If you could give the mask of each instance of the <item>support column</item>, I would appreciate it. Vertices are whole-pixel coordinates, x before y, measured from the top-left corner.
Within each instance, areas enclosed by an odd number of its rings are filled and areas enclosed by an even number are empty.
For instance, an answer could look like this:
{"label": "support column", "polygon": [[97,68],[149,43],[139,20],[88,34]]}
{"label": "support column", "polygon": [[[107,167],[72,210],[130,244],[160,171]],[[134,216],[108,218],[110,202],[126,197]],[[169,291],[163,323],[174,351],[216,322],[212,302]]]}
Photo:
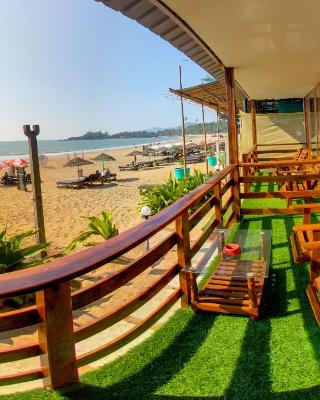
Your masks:
{"label": "support column", "polygon": [[209,174],[208,163],[208,157],[207,140],[207,136],[205,120],[204,111],[204,107],[202,102],[202,125],[204,137],[205,155],[206,168],[206,172],[207,176]]}
{"label": "support column", "polygon": [[258,161],[257,156],[257,137],[256,118],[256,101],[252,99],[250,100],[251,106],[251,112],[252,130],[252,136],[253,150],[253,154],[254,162],[256,162]]}
{"label": "support column", "polygon": [[228,135],[229,143],[229,160],[230,164],[238,164],[238,142],[237,137],[236,114],[235,89],[234,86],[234,67],[225,67],[226,94],[227,108]]}
{"label": "support column", "polygon": [[237,166],[232,175],[233,180],[232,193],[234,199],[233,203],[234,219],[237,223],[240,218],[240,188],[239,177],[238,154],[238,141],[236,121],[236,111],[235,92],[234,71],[234,67],[225,67],[226,94],[227,110],[228,131],[229,147],[229,164],[236,164]]}
{"label": "support column", "polygon": [[310,108],[309,105],[309,97],[307,96],[303,98],[304,112],[304,117],[305,129],[306,147],[307,149],[311,150],[311,141],[310,134],[309,115]]}
{"label": "support column", "polygon": [[38,330],[39,344],[41,351],[41,365],[44,376],[44,385],[55,389],[74,384],[79,381],[76,359],[74,339],[70,282],[67,282],[36,293],[37,309],[41,319]]}

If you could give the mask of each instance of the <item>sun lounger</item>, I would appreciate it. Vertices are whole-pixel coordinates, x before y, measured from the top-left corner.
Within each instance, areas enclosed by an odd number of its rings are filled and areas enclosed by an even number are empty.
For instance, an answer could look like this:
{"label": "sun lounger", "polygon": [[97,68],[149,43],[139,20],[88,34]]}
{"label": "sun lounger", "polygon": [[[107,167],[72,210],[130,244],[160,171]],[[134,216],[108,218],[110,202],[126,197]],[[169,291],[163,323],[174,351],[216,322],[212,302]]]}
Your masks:
{"label": "sun lounger", "polygon": [[122,171],[137,171],[139,168],[138,164],[128,164],[124,166],[119,166],[119,170]]}
{"label": "sun lounger", "polygon": [[116,181],[117,180],[117,176],[116,173],[108,173],[108,174],[100,176],[100,179],[101,183],[112,181]]}
{"label": "sun lounger", "polygon": [[78,189],[83,187],[85,182],[85,178],[79,177],[81,178],[78,178],[66,180],[56,182],[58,188],[65,188]]}

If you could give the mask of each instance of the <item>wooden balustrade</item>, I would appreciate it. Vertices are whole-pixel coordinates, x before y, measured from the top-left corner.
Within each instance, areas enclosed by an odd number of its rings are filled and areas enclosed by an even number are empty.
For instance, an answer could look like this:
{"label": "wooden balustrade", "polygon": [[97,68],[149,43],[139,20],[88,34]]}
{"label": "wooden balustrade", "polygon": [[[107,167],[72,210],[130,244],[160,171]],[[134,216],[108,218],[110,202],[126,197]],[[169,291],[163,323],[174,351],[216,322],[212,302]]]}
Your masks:
{"label": "wooden balustrade", "polygon": [[[0,384],[7,384],[19,381],[42,378],[46,386],[57,388],[78,382],[78,367],[86,364],[117,349],[136,337],[152,325],[182,296],[182,307],[191,303],[192,286],[197,285],[193,274],[187,272],[191,265],[191,261],[216,227],[228,226],[240,216],[239,169],[232,164],[202,185],[159,213],[131,229],[97,246],[37,267],[0,275],[0,297],[5,298],[30,293],[36,293],[36,305],[0,314],[0,332],[16,334],[20,329],[28,327],[36,329],[38,338],[0,348],[0,362],[12,362],[31,357],[40,357],[41,366],[0,377]],[[78,325],[73,312],[89,305],[122,288],[168,254],[176,246],[176,259],[167,263],[165,272],[154,280],[152,284],[136,293],[113,309],[106,308],[95,320]],[[148,315],[123,334],[84,353],[78,354],[75,349],[76,343],[85,340],[125,318],[142,306],[168,285],[179,274],[180,285]],[[70,281],[115,260],[164,229],[174,222],[176,229],[142,255],[109,276],[101,278],[92,284],[71,293],[70,288]],[[200,235],[192,239],[190,235],[196,233],[198,224],[202,227]]]}

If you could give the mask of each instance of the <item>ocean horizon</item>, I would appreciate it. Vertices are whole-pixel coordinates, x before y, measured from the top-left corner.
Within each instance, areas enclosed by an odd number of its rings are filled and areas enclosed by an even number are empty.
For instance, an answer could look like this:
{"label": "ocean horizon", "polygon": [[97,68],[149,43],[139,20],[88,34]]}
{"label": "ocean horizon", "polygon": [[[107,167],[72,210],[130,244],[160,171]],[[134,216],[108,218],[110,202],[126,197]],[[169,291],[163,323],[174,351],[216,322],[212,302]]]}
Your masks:
{"label": "ocean horizon", "polygon": [[[63,154],[96,151],[104,151],[104,150],[120,148],[145,145],[157,142],[164,142],[181,140],[181,137],[175,137],[161,136],[163,137],[143,138],[133,138],[113,139],[91,140],[77,140],[73,141],[59,140],[38,140],[38,145],[39,153],[45,154],[48,156],[53,156]],[[28,150],[28,144],[27,139],[23,141],[0,141],[0,159],[19,157],[26,157],[29,155]]]}

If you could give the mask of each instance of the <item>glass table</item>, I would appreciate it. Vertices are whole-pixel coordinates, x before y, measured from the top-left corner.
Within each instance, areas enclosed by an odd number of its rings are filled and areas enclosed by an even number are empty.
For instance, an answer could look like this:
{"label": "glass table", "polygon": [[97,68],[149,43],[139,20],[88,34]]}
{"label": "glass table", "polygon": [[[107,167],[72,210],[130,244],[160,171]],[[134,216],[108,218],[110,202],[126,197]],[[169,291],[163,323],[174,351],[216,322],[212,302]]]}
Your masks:
{"label": "glass table", "polygon": [[257,319],[259,315],[259,307],[261,300],[265,280],[268,276],[269,270],[272,235],[270,230],[243,230],[239,229],[235,234],[227,235],[227,231],[223,230],[218,230],[214,233],[220,257],[219,263],[216,269],[210,276],[206,282],[203,290],[198,291],[196,283],[196,276],[200,274],[206,274],[207,270],[206,266],[198,267],[191,266],[182,270],[188,275],[191,282],[191,295],[193,305],[200,310],[224,313],[241,314],[249,315],[253,319]]}

